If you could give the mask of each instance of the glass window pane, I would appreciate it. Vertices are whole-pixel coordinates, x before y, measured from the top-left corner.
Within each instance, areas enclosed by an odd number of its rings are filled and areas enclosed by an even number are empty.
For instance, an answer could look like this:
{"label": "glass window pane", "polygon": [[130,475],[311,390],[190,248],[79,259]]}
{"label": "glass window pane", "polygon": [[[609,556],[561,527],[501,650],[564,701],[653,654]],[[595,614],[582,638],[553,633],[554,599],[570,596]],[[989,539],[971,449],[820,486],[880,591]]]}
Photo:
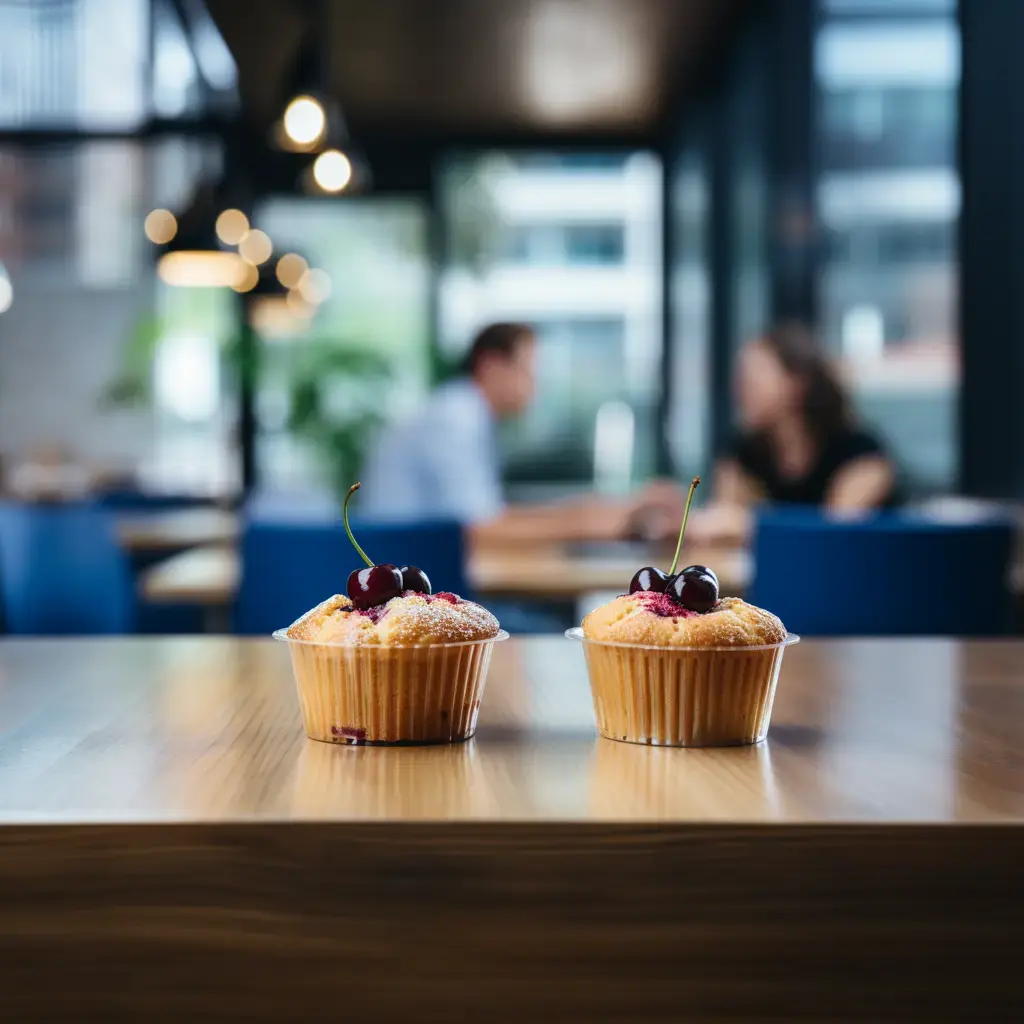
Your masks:
{"label": "glass window pane", "polygon": [[825,4],[815,47],[815,71],[819,95],[820,176],[817,197],[823,247],[823,270],[819,284],[823,334],[830,349],[843,360],[864,418],[881,430],[895,450],[912,486],[918,490],[950,487],[954,479],[956,394],[959,386],[956,327],[956,223],[961,202],[955,155],[956,97],[959,80],[959,38],[954,12],[949,4],[931,3],[856,6],[834,1]]}
{"label": "glass window pane", "polygon": [[[442,168],[442,193],[448,248],[439,287],[440,343],[448,362],[455,363],[481,325],[497,320],[523,320],[535,325],[540,343],[538,393],[527,415],[506,428],[502,442],[505,479],[522,483],[594,481],[602,488],[618,490],[653,472],[661,363],[660,162],[647,152],[601,154],[548,152],[515,155],[490,152],[452,156]],[[595,440],[599,423],[612,424],[619,440],[631,422],[634,441],[629,450],[599,457],[599,478],[595,480]]]}
{"label": "glass window pane", "polygon": [[210,390],[226,386],[219,367],[220,345],[231,332],[234,293],[187,293],[157,285],[153,249],[143,233],[143,218],[154,205],[180,209],[208,160],[210,145],[168,137],[153,145],[111,140],[69,145],[0,148],[0,255],[13,285],[13,303],[0,322],[0,425],[5,457],[15,465],[43,450],[55,450],[90,467],[120,474],[138,473],[153,487],[224,491],[235,479],[236,458],[228,436],[235,406],[210,414]]}
{"label": "glass window pane", "polygon": [[262,487],[288,491],[336,488],[355,478],[368,440],[380,417],[400,415],[418,404],[427,390],[430,373],[429,331],[431,278],[427,248],[427,215],[423,202],[411,199],[361,198],[342,201],[281,198],[266,202],[255,211],[255,221],[272,239],[276,259],[288,251],[299,253],[312,267],[326,272],[329,290],[321,303],[290,324],[268,318],[260,328],[263,338],[257,405],[258,425],[258,469]]}
{"label": "glass window pane", "polygon": [[709,408],[709,386],[710,284],[708,242],[710,207],[708,164],[702,138],[684,144],[675,165],[675,179],[671,184],[671,209],[675,222],[673,236],[676,245],[670,256],[673,321],[672,398],[667,431],[672,457],[683,479],[706,469]]}
{"label": "glass window pane", "polygon": [[149,115],[145,90],[145,68],[148,57],[149,5],[147,0],[69,0],[65,2],[7,3],[0,5],[0,127],[75,126],[90,129],[129,129],[137,126]]}

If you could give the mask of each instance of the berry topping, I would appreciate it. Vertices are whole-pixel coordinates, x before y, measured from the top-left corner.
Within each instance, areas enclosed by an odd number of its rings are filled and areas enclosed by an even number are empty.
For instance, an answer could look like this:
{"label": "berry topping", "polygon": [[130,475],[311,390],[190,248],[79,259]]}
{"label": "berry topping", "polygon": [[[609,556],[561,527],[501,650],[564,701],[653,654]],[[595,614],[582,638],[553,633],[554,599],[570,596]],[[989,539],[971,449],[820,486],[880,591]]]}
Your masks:
{"label": "berry topping", "polygon": [[632,596],[639,599],[645,611],[663,618],[687,618],[697,613],[682,607],[666,593],[650,592],[638,592]]}
{"label": "berry topping", "polygon": [[402,590],[427,595],[431,595],[431,586],[429,578],[422,570],[415,566],[402,566],[399,570],[402,576],[403,585]]}
{"label": "berry topping", "polygon": [[665,617],[708,612],[717,605],[719,594],[719,582],[714,572],[705,566],[692,565],[676,573],[690,508],[695,490],[701,480],[695,476],[691,482],[672,564],[668,574],[654,567],[644,567],[635,574],[630,584],[629,593],[644,598],[644,606],[646,610]]}
{"label": "berry topping", "polygon": [[714,571],[705,566],[696,564],[687,567],[681,570],[681,574],[707,576],[714,580],[716,586],[719,585],[718,577]]}
{"label": "berry topping", "polygon": [[641,568],[634,576],[629,587],[629,593],[647,592],[664,593],[669,579],[668,575],[656,567],[649,567]]}
{"label": "berry topping", "polygon": [[690,611],[704,613],[712,610],[718,601],[719,591],[717,579],[707,574],[681,572],[671,578],[667,593],[678,605]]}
{"label": "berry topping", "polygon": [[343,508],[343,519],[346,532],[351,543],[366,564],[366,568],[353,571],[348,578],[347,593],[356,609],[364,610],[385,603],[393,598],[401,595],[404,589],[402,572],[393,564],[374,564],[356,541],[350,527],[348,517],[348,507],[351,497],[360,486],[358,482],[349,489]]}
{"label": "berry topping", "polygon": [[403,590],[401,573],[396,566],[388,564],[380,564],[352,571],[348,579],[347,592],[356,609],[363,610],[384,604],[393,598],[401,595]]}

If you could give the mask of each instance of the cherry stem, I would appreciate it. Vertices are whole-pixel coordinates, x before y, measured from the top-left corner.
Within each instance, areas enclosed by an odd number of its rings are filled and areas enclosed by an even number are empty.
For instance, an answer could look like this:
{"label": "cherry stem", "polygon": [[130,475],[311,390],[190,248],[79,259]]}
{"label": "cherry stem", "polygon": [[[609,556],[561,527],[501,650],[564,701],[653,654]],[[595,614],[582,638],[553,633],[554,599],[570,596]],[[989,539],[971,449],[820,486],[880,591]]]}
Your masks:
{"label": "cherry stem", "polygon": [[373,568],[375,563],[372,562],[358,543],[355,538],[350,527],[348,517],[348,508],[349,502],[352,496],[361,486],[360,482],[357,482],[351,486],[346,496],[343,507],[343,516],[344,528],[351,543],[368,567]]}
{"label": "cherry stem", "polygon": [[700,477],[696,475],[691,482],[684,512],[681,528],[679,534],[674,556],[669,572],[669,576],[674,575],[679,561],[686,526],[691,504],[696,487],[700,484]]}

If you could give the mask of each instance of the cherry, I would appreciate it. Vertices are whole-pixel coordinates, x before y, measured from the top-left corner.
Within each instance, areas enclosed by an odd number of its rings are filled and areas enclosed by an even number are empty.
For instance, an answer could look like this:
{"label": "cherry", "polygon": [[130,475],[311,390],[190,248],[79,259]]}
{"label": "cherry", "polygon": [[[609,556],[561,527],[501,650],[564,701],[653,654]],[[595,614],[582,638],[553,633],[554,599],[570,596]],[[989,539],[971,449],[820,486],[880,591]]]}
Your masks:
{"label": "cherry", "polygon": [[357,609],[365,610],[385,603],[403,593],[403,573],[394,564],[376,564],[371,561],[355,539],[350,527],[348,517],[348,507],[351,496],[361,487],[358,482],[349,489],[343,507],[343,520],[346,533],[353,546],[366,564],[366,568],[355,570],[350,574],[347,584],[347,594]]}
{"label": "cherry", "polygon": [[432,593],[430,580],[424,571],[415,566],[403,566],[399,569],[402,579],[402,587],[404,591],[411,591],[427,595]]}
{"label": "cherry", "polygon": [[671,600],[686,610],[702,613],[709,611],[717,604],[719,596],[719,581],[714,572],[705,566],[691,565],[676,574],[690,508],[695,490],[700,483],[700,477],[694,477],[690,486],[681,527],[671,567],[668,574],[654,567],[644,567],[634,575],[629,588],[629,594],[645,592],[665,593]]}
{"label": "cherry", "polygon": [[355,570],[348,577],[347,592],[355,607],[363,610],[385,603],[393,598],[401,595],[403,591],[402,573],[396,566],[389,564],[379,564]]}
{"label": "cherry", "polygon": [[710,574],[691,572],[687,570],[677,574],[670,579],[667,592],[673,600],[687,610],[702,613],[708,612],[718,603],[719,589],[717,578]]}
{"label": "cherry", "polygon": [[666,589],[669,579],[668,575],[658,568],[649,566],[641,569],[634,575],[629,587],[629,593],[646,592],[664,593]]}
{"label": "cherry", "polygon": [[711,577],[717,586],[719,586],[719,581],[715,571],[705,566],[696,564],[687,567],[681,570],[681,574],[687,574],[702,575]]}

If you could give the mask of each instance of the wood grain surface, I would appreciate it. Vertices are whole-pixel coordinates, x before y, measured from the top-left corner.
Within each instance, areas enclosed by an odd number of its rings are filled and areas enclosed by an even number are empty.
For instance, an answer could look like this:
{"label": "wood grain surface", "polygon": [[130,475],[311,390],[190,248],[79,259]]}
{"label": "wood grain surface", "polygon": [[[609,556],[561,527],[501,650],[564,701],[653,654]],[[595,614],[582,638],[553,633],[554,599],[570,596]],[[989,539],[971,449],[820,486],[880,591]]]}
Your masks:
{"label": "wood grain surface", "polygon": [[204,638],[0,642],[0,821],[179,821],[277,819],[622,821],[1024,823],[1024,643],[923,640],[805,642],[786,651],[768,742],[757,747],[701,750],[655,749],[597,739],[583,655],[578,643],[560,637],[514,638],[495,648],[475,742],[455,746],[391,749],[347,748],[309,742],[303,737],[286,645],[267,640]]}
{"label": "wood grain surface", "polygon": [[497,647],[476,740],[455,747],[397,749],[333,747],[302,738],[285,649],[268,641],[212,639],[0,642],[0,1020],[294,1020],[316,1015],[365,1020],[871,1020],[1019,1020],[1024,1012],[1019,964],[1024,906],[1024,644],[944,641],[853,641],[803,643],[786,654],[770,740],[757,749],[661,750],[602,741],[594,733],[581,651],[567,639],[517,639]]}

